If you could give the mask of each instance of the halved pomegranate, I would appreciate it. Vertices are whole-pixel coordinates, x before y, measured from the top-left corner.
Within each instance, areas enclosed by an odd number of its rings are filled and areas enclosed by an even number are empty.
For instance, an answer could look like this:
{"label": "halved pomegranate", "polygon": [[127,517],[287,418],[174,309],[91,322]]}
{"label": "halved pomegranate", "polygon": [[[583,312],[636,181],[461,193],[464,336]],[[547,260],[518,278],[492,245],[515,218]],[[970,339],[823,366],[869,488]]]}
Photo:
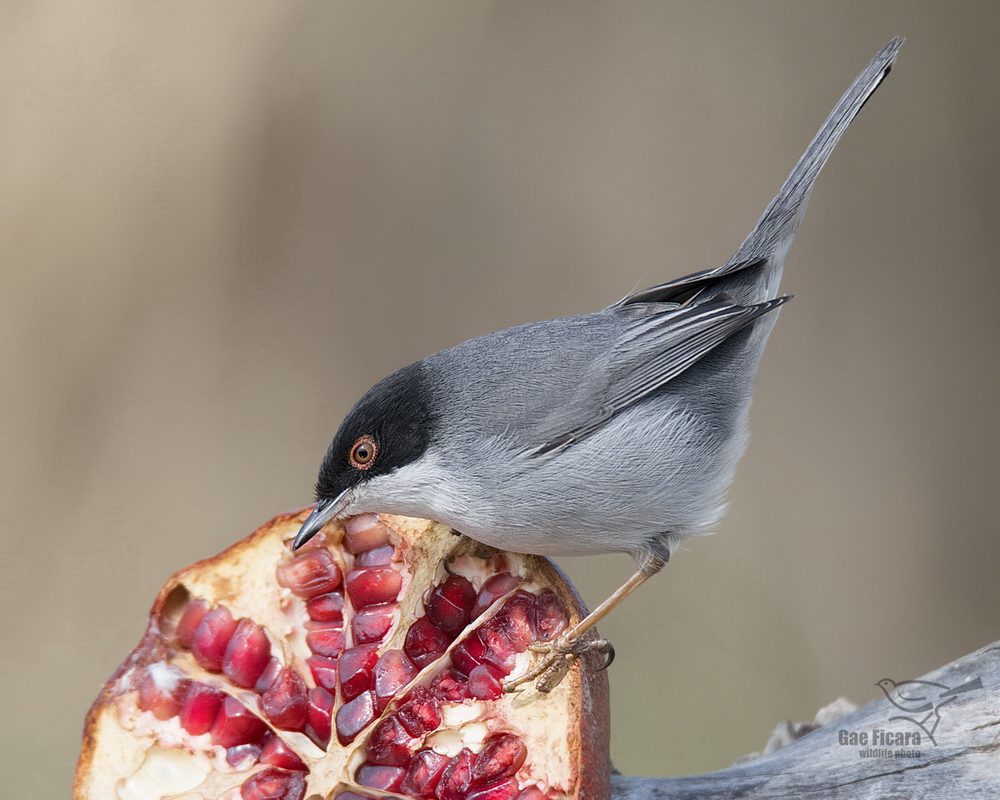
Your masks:
{"label": "halved pomegranate", "polygon": [[502,683],[528,670],[537,656],[528,649],[534,641],[551,639],[582,616],[580,602],[558,571],[543,558],[502,553],[485,560],[455,553],[459,539],[444,525],[400,517],[367,515],[350,519],[342,530],[330,526],[298,553],[290,548],[306,511],[279,516],[217,557],[191,565],[170,579],[155,601],[145,636],[109,681],[88,714],[74,793],[76,800],[282,800],[402,797],[432,800],[602,800],[609,796],[607,681],[584,657],[554,691],[503,694]]}

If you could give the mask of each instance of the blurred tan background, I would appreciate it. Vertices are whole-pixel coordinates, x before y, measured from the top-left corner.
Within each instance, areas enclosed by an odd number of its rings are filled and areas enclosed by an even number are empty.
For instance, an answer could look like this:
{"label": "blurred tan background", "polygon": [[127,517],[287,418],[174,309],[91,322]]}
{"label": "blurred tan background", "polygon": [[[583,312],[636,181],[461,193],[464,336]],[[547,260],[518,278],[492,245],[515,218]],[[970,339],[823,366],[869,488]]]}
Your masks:
{"label": "blurred tan background", "polygon": [[[835,100],[878,48],[898,33],[909,36],[896,69],[858,119],[823,174],[789,261],[784,288],[795,295],[772,336],[757,386],[751,439],[720,534],[691,542],[666,570],[602,627],[620,654],[612,669],[615,761],[627,774],[679,774],[719,768],[762,745],[779,719],[806,719],[840,694],[868,702],[880,677],[911,678],[1000,637],[997,307],[1000,181],[998,7],[988,2],[700,2],[696,3],[342,2],[151,3],[35,1],[0,6],[0,356],[1,760],[20,797],[67,797],[84,710],[142,631],[149,602],[170,572],[224,547],[279,511],[307,504],[320,457],[343,414],[370,384],[401,365],[475,335],[521,322],[602,308],[630,290],[724,262],[743,238]],[[626,557],[563,560],[591,604],[605,597],[632,569]]]}

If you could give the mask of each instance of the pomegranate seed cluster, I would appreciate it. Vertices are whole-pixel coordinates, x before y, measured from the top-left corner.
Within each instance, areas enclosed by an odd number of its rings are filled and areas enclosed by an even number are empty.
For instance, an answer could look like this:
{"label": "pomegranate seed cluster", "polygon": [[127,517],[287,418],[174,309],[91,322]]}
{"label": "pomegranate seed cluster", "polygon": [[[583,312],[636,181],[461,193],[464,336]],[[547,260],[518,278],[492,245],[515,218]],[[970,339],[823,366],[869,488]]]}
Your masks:
{"label": "pomegranate seed cluster", "polygon": [[163,606],[135,661],[119,681],[119,726],[156,742],[146,755],[202,756],[203,771],[160,794],[142,789],[155,771],[145,763],[117,783],[119,800],[144,800],[178,796],[188,800],[303,800],[307,795],[346,800],[392,796],[433,800],[553,800],[571,795],[546,772],[544,752],[532,752],[533,735],[513,711],[516,697],[503,693],[504,679],[527,668],[532,643],[553,639],[570,624],[570,614],[561,597],[526,574],[522,557],[500,554],[486,560],[466,556],[421,560],[407,539],[374,514],[349,519],[343,531],[321,533],[299,552],[290,550],[291,536],[283,537],[269,585],[246,589],[253,602],[200,588],[197,581],[174,592]]}

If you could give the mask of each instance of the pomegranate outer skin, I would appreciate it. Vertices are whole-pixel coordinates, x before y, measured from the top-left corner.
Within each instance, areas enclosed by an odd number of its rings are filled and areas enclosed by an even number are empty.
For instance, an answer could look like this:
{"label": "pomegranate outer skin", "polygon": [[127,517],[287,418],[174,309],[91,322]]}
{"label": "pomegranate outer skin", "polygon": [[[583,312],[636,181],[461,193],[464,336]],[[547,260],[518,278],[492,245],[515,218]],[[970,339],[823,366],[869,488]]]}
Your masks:
{"label": "pomegranate outer skin", "polygon": [[[260,559],[259,546],[265,539],[277,539],[285,549],[313,507],[307,507],[278,515],[252,533],[215,556],[194,562],[171,576],[156,597],[150,610],[149,623],[137,647],[127,656],[106,683],[85,717],[82,745],[73,787],[73,800],[112,800],[117,797],[116,787],[139,767],[149,746],[138,748],[134,734],[119,725],[115,708],[123,693],[121,686],[130,674],[167,658],[166,636],[161,623],[178,588],[187,588],[190,578],[208,573],[215,593],[209,601],[224,602],[241,592],[238,563],[250,557]],[[569,737],[577,766],[578,779],[574,793],[557,795],[572,800],[608,800],[610,796],[610,704],[607,672],[597,670],[604,658],[599,656],[578,658],[555,691],[569,699],[562,714],[575,722]],[[554,591],[570,613],[570,626],[587,614],[586,606],[563,572],[548,558],[520,554],[534,583]],[[392,530],[406,531],[411,542],[414,536],[434,536],[453,545],[441,547],[441,557],[447,555],[459,541],[450,528],[439,523],[390,515],[378,515]],[[364,749],[365,734],[352,745],[353,750]],[[539,694],[532,702],[545,703],[549,696]],[[584,639],[599,638],[595,628]],[[341,789],[355,789],[354,783],[344,783]],[[210,790],[210,780],[196,791]],[[543,754],[528,753],[529,762]],[[275,569],[282,550],[275,551]],[[330,750],[337,746],[335,730]],[[237,568],[226,570],[218,567],[228,564]],[[521,696],[535,693],[530,686]],[[314,771],[318,762],[308,765]],[[402,647],[401,637],[395,646]],[[233,611],[237,619],[243,614]]]}

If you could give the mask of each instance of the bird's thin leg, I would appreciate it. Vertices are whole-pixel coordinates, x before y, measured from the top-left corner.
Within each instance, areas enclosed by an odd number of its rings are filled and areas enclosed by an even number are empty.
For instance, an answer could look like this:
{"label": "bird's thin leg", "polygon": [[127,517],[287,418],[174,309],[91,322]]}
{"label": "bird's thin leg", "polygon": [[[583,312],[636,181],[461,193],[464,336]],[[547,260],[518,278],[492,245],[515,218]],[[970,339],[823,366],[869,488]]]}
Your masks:
{"label": "bird's thin leg", "polygon": [[539,642],[531,647],[532,651],[548,654],[530,670],[520,677],[504,684],[505,691],[513,691],[518,687],[542,676],[536,688],[543,692],[552,691],[566,673],[570,661],[582,653],[594,649],[608,649],[609,643],[605,640],[599,640],[593,643],[583,642],[581,638],[622,601],[629,596],[650,577],[658,572],[666,562],[666,558],[648,557],[641,561],[639,569],[618,589],[587,616],[553,642]]}
{"label": "bird's thin leg", "polygon": [[616,606],[631,594],[654,573],[646,573],[643,569],[639,569],[620,587],[587,616],[569,631],[565,633],[563,638],[572,641],[578,640],[581,636],[592,628]]}

